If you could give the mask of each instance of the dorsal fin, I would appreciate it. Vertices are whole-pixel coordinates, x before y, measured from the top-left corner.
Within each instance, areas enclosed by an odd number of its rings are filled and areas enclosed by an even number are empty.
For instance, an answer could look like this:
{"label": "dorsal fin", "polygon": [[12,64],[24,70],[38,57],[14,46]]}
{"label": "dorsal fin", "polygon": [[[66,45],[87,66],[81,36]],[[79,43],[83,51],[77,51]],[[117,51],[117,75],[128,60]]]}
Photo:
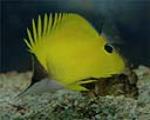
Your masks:
{"label": "dorsal fin", "polygon": [[[49,17],[46,13],[44,16],[44,18],[42,21],[40,14],[38,17],[37,24],[33,18],[32,23],[32,33],[27,27],[28,40],[26,39],[24,39],[26,44],[28,47],[30,52],[35,53],[37,47],[38,49],[40,44],[41,46],[41,43],[45,38],[50,36],[53,32],[59,30],[59,28],[63,25],[67,23],[71,26],[71,28],[78,27],[78,28],[80,32],[84,32],[83,34],[85,34],[90,37],[91,34],[93,39],[93,35],[96,39],[99,36],[96,30],[94,31],[93,27],[89,23],[89,22],[84,19],[83,18],[83,17],[77,14],[73,13],[56,13],[54,14],[49,14]],[[86,34],[84,30],[81,29],[87,29],[86,32],[89,31]],[[76,22],[76,24],[73,24],[73,22]],[[70,28],[68,29],[72,30]],[[64,29],[65,31],[65,28]]]}
{"label": "dorsal fin", "polygon": [[42,22],[41,17],[39,14],[37,24],[37,26],[34,19],[32,19],[32,34],[31,31],[27,28],[28,41],[27,39],[24,39],[25,42],[28,47],[30,52],[32,52],[33,48],[34,48],[35,44],[38,44],[42,38],[50,34],[52,30],[53,31],[56,27],[58,23],[59,25],[60,21],[61,23],[62,17],[63,14],[59,13],[57,13],[53,15],[51,14],[49,14],[49,18],[47,14],[44,15],[44,19]]}
{"label": "dorsal fin", "polygon": [[27,28],[28,41],[27,39],[24,39],[24,40],[26,44],[30,50],[34,48],[32,47],[44,37],[49,35],[56,27],[59,27],[61,22],[63,18],[66,18],[72,14],[70,13],[57,13],[53,14],[49,14],[49,17],[46,13],[44,16],[44,20],[42,22],[41,17],[39,14],[37,22],[37,24],[33,18],[32,21],[32,34],[30,29],[29,31],[29,28]]}

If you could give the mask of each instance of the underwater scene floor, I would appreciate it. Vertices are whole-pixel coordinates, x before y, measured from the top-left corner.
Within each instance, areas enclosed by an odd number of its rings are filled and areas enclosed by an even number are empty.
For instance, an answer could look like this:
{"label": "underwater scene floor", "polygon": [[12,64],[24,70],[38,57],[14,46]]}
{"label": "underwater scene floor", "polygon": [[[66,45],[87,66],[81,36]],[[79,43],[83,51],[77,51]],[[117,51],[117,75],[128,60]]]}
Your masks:
{"label": "underwater scene floor", "polygon": [[135,99],[122,96],[116,96],[118,97],[108,95],[104,96],[93,97],[85,96],[78,92],[73,92],[65,90],[59,90],[55,92],[51,93],[45,93],[38,95],[26,95],[20,98],[15,97],[29,85],[32,74],[31,72],[19,73],[14,71],[6,73],[0,73],[0,120],[150,120],[150,68],[143,66],[139,66],[135,71],[138,77],[138,81],[137,85],[139,90],[139,94],[138,99]]}

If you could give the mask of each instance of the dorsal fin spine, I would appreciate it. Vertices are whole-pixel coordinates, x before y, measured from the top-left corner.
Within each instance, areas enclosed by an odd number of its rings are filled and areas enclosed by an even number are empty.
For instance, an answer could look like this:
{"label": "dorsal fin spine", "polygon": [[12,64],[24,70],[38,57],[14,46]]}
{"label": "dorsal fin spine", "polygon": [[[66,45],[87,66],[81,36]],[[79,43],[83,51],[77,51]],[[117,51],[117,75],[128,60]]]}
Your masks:
{"label": "dorsal fin spine", "polygon": [[29,40],[31,47],[32,47],[34,43],[33,40],[30,30],[27,28],[27,32]]}
{"label": "dorsal fin spine", "polygon": [[42,31],[41,18],[40,14],[38,17],[38,40],[40,40],[41,39]]}
{"label": "dorsal fin spine", "polygon": [[49,14],[48,25],[47,31],[47,35],[50,33],[52,25],[52,14]]}
{"label": "dorsal fin spine", "polygon": [[33,34],[33,36],[34,42],[37,38],[37,34],[36,30],[35,21],[36,20],[32,19],[32,26],[33,32],[32,30]]}
{"label": "dorsal fin spine", "polygon": [[42,36],[45,36],[47,31],[48,25],[48,17],[46,13],[44,16],[44,25],[43,32]]}
{"label": "dorsal fin spine", "polygon": [[55,14],[54,18],[53,27],[52,25],[53,31],[56,27],[56,25],[58,21],[57,22],[58,18],[57,20],[57,14]]}

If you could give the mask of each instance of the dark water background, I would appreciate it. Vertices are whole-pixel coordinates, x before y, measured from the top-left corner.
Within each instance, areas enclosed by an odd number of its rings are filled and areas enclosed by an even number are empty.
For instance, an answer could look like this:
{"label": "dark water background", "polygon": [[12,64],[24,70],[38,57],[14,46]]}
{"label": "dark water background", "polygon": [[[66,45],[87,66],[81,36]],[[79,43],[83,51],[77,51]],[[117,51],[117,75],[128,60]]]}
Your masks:
{"label": "dark water background", "polygon": [[0,63],[1,61],[0,67],[0,71],[3,72],[13,70],[25,71],[31,68],[31,62],[30,55],[27,53],[25,43],[24,45],[23,39],[26,35],[26,28],[31,25],[31,19],[37,17],[37,15],[52,12],[75,12],[80,14],[86,17],[100,33],[102,29],[104,33],[106,33],[111,41],[115,41],[115,45],[119,48],[121,53],[128,59],[129,63],[142,64],[150,66],[150,0],[19,0],[1,0],[0,3],[0,34]]}

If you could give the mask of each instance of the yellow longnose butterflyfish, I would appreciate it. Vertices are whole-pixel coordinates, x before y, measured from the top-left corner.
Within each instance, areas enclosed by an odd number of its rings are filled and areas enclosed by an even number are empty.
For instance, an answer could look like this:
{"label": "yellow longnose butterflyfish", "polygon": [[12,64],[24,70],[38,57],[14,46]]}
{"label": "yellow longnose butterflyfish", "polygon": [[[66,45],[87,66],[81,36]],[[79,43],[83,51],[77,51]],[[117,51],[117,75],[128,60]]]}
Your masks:
{"label": "yellow longnose butterflyfish", "polygon": [[88,89],[81,85],[84,84],[91,83],[96,81],[100,78],[105,78],[110,77],[115,74],[119,74],[123,72],[125,68],[125,63],[123,59],[114,47],[112,47],[106,37],[96,31],[96,30],[85,18],[80,15],[73,13],[57,13],[53,15],[51,14],[49,15],[45,14],[44,17],[38,16],[38,20],[36,22],[33,18],[32,23],[32,29],[27,29],[28,38],[24,40],[29,50],[29,52],[33,54],[48,76],[50,82],[52,80],[63,86],[64,88],[77,91],[87,91]]}

